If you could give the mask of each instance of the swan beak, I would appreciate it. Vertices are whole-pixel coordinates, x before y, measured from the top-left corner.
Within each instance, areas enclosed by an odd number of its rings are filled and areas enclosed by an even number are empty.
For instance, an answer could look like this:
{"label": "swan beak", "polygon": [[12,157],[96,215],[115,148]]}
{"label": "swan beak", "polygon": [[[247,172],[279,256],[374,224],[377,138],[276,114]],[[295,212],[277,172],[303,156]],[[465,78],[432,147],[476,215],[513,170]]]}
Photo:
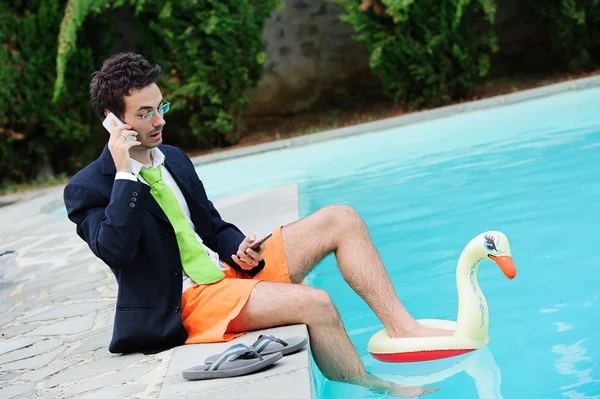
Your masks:
{"label": "swan beak", "polygon": [[499,266],[501,270],[508,279],[511,280],[516,276],[516,268],[513,261],[512,257],[508,256],[495,256],[488,253],[488,257],[492,260]]}

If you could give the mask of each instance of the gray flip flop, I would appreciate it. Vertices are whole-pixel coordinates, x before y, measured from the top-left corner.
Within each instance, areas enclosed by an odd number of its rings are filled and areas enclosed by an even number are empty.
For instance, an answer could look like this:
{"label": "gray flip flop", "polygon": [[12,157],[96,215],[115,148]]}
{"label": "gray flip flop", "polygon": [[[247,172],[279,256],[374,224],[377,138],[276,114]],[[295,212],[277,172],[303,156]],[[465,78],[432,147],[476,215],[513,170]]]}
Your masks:
{"label": "gray flip flop", "polygon": [[[284,341],[271,335],[264,334],[259,336],[252,346],[255,351],[263,356],[267,356],[272,354],[281,353],[282,355],[286,355],[294,353],[305,347],[308,341],[306,337],[298,336],[289,338]],[[205,361],[205,364],[213,364],[219,357],[219,355],[209,356]],[[245,358],[246,354],[241,357]]]}
{"label": "gray flip flop", "polygon": [[184,379],[191,380],[203,380],[219,378],[226,378],[235,377],[252,373],[263,369],[271,365],[283,357],[281,353],[274,354],[269,356],[263,356],[251,347],[243,344],[235,344],[218,356],[216,360],[212,365],[201,365],[192,367],[184,370],[182,374]]}

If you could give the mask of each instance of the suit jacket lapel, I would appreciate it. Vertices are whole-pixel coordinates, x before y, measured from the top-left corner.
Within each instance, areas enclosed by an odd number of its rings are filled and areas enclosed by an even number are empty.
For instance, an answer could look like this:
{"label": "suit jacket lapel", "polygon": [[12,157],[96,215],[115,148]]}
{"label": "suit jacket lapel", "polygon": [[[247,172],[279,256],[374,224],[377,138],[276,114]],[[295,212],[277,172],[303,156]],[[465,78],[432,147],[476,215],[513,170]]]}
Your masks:
{"label": "suit jacket lapel", "polygon": [[205,206],[192,195],[190,185],[189,173],[183,168],[179,162],[171,156],[165,158],[165,166],[179,187],[182,192],[190,210],[192,221],[193,222],[197,232],[202,237],[208,237],[211,233],[211,226],[208,212]]}
{"label": "suit jacket lapel", "polygon": [[169,171],[171,175],[179,187],[182,192],[190,210],[192,213],[193,207],[198,206],[206,213],[206,209],[191,193],[191,188],[189,183],[189,179],[187,179],[186,171],[181,168],[178,162],[173,160],[169,161],[165,158],[165,166]]}
{"label": "suit jacket lapel", "polygon": [[171,175],[183,193],[184,190],[188,192],[190,191],[187,181],[185,182],[181,179],[185,176],[185,172],[177,160],[170,156],[165,158],[164,165],[168,170]]}

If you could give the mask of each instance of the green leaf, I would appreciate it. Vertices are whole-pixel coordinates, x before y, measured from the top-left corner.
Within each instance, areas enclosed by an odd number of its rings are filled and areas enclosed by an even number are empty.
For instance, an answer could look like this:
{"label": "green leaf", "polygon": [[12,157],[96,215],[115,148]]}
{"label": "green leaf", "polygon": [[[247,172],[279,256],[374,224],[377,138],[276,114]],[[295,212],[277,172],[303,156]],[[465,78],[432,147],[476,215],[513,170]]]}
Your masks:
{"label": "green leaf", "polygon": [[99,12],[103,10],[100,6],[109,4],[108,0],[69,0],[65,8],[64,16],[61,23],[60,32],[58,39],[58,44],[56,62],[56,79],[54,87],[53,102],[56,102],[64,87],[65,73],[66,67],[69,59],[76,49],[77,33],[86,17],[93,11]]}

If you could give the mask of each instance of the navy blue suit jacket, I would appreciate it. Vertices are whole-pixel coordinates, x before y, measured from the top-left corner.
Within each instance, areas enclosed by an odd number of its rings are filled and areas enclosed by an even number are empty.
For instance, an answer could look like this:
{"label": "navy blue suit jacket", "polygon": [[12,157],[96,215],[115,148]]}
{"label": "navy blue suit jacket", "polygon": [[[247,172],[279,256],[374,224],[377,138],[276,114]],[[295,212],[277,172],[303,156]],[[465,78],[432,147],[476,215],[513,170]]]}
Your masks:
{"label": "navy blue suit jacket", "polygon": [[[138,181],[115,179],[115,166],[109,150],[106,146],[101,156],[76,174],[65,187],[64,197],[69,219],[75,223],[77,234],[86,241],[93,253],[112,269],[118,284],[118,292],[112,340],[108,350],[114,353],[155,352],[185,343],[187,333],[181,321],[182,269],[178,247],[173,228],[162,210],[150,193],[150,187]],[[191,161],[184,152],[174,146],[162,145],[158,147],[165,155],[165,165],[180,188],[188,204],[193,222],[205,245],[217,252],[222,260],[233,267],[241,270],[231,259],[245,236],[237,227],[223,220],[209,199]],[[263,260],[258,266],[247,272],[250,276],[256,275],[264,266]]]}

